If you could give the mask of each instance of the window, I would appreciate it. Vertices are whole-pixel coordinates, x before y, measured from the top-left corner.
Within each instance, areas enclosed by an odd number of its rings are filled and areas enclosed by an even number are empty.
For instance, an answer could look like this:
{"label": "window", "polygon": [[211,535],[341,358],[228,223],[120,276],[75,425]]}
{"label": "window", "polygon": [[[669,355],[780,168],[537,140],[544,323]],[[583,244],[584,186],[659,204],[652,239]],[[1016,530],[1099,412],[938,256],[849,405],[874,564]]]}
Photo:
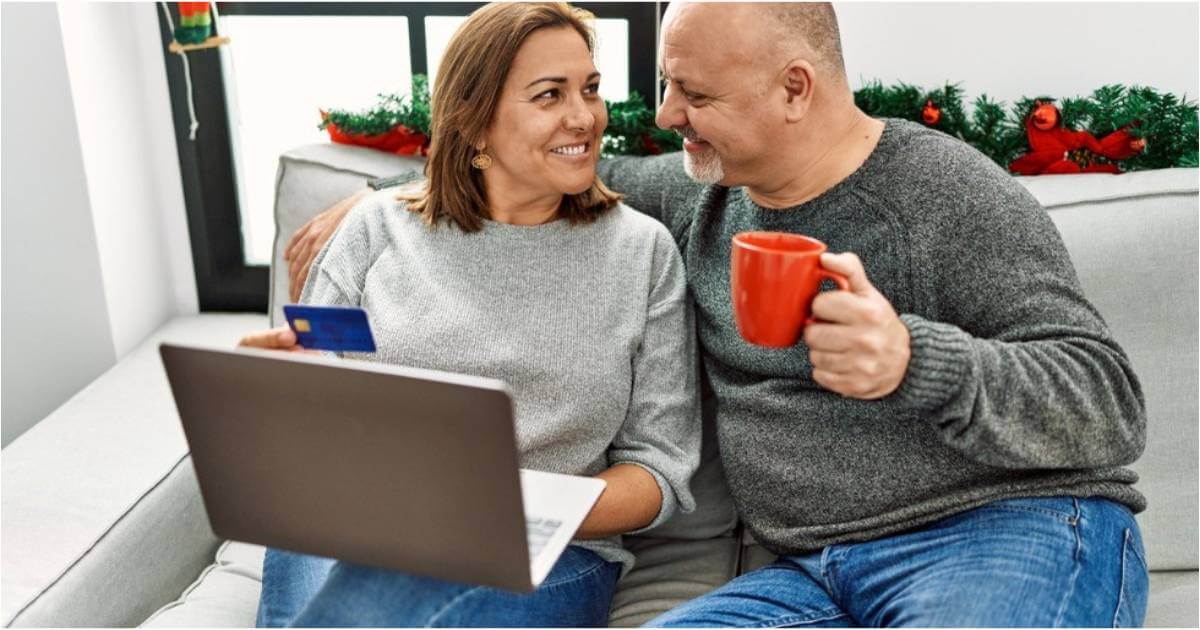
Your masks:
{"label": "window", "polygon": [[[375,103],[378,92],[408,92],[413,74],[424,73],[436,82],[436,68],[446,44],[464,18],[483,3],[232,3],[217,3],[216,28],[235,42],[218,50],[189,54],[196,115],[201,124],[194,142],[187,138],[190,121],[182,63],[170,53],[165,53],[179,147],[201,310],[266,310],[274,230],[274,181],[279,154],[295,146],[328,141],[328,136],[317,128],[320,108],[366,109]],[[597,65],[603,76],[602,97],[619,101],[635,89],[652,101],[656,92],[654,56],[658,3],[577,3],[597,15]],[[160,16],[164,48],[172,38],[165,20]],[[168,3],[174,19],[178,20],[176,5]]]}

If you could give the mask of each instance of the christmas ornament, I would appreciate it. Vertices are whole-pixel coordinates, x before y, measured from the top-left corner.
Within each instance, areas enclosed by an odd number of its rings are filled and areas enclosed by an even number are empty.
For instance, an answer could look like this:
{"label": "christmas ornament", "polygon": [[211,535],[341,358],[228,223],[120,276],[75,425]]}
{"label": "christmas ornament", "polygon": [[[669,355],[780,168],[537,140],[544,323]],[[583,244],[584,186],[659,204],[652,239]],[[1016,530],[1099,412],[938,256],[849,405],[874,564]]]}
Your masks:
{"label": "christmas ornament", "polygon": [[181,44],[200,44],[209,38],[212,34],[212,19],[209,2],[178,2],[180,23],[174,30],[174,39]]}
{"label": "christmas ornament", "polygon": [[922,112],[922,120],[926,126],[935,126],[940,122],[942,115],[941,109],[936,106],[932,100],[927,100]]}
{"label": "christmas ornament", "polygon": [[1060,174],[1095,172],[1120,173],[1120,169],[1115,162],[1133,157],[1144,148],[1145,143],[1130,134],[1128,130],[1138,125],[1136,120],[1099,140],[1089,132],[1066,129],[1063,125],[1060,111],[1053,103],[1036,100],[1033,109],[1026,118],[1025,128],[1030,150],[1009,164],[1009,170],[1019,175]]}

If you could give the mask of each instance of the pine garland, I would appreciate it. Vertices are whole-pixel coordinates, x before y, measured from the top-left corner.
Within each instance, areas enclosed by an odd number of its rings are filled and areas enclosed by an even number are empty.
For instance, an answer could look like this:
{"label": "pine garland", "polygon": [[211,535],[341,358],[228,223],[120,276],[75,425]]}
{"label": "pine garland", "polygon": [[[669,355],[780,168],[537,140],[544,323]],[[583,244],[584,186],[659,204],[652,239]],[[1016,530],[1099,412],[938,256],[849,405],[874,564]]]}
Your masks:
{"label": "pine garland", "polygon": [[1036,101],[1054,103],[1060,108],[1064,128],[1085,130],[1100,138],[1127,125],[1136,124],[1129,132],[1135,137],[1146,139],[1146,151],[1119,163],[1125,171],[1197,166],[1198,126],[1197,102],[1142,86],[1107,85],[1095,90],[1090,96],[1059,99],[1047,95],[1020,99],[1007,111],[1003,103],[990,99],[986,94],[975,99],[970,117],[964,114],[963,93],[958,84],[948,84],[940,89],[929,91],[903,83],[885,87],[878,81],[868,84],[854,93],[856,104],[871,116],[901,118],[924,124],[921,112],[930,100],[941,110],[941,118],[932,128],[962,139],[1005,168],[1017,157],[1029,149],[1024,124]]}
{"label": "pine garland", "polygon": [[[968,114],[960,84],[947,84],[931,91],[902,82],[888,87],[875,80],[854,92],[855,104],[870,116],[907,119],[928,126],[965,141],[1005,168],[1028,149],[1024,123],[1036,100],[1055,103],[1061,110],[1063,125],[1069,129],[1086,130],[1099,137],[1131,124],[1130,134],[1146,140],[1145,152],[1120,162],[1124,171],[1198,166],[1198,125],[1197,102],[1142,86],[1107,85],[1096,90],[1089,96],[1058,99],[1048,96],[1020,99],[1009,108],[984,94],[974,100]],[[336,109],[325,113],[320,129],[332,123],[346,133],[369,135],[384,134],[398,125],[429,136],[430,114],[428,81],[425,75],[414,75],[411,98],[395,94],[379,94],[379,104],[364,113]],[[605,101],[610,116],[601,153],[606,156],[654,154],[679,150],[682,142],[676,133],[659,129],[654,124],[654,113],[636,91],[623,101]],[[938,122],[928,125],[922,118],[928,102],[939,110]]]}
{"label": "pine garland", "polygon": [[430,106],[430,97],[427,75],[417,74],[412,77],[411,98],[398,94],[377,94],[379,101],[375,107],[365,112],[353,112],[345,110],[333,109],[323,113],[322,121],[317,127],[323,130],[331,124],[335,125],[344,132],[369,136],[384,134],[401,124],[411,130],[429,135],[431,117]]}
{"label": "pine garland", "polygon": [[627,155],[645,155],[676,151],[682,149],[682,138],[674,132],[660,129],[654,124],[655,115],[638,92],[633,91],[625,101],[605,101],[608,109],[609,121],[605,133],[602,155],[606,156]]}

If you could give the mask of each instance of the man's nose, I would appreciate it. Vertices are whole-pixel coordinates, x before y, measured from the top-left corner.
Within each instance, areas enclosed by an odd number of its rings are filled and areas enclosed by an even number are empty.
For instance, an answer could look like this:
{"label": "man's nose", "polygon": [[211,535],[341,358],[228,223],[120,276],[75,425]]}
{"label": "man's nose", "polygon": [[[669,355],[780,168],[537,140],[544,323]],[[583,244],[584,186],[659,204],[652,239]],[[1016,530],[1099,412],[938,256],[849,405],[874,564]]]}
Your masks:
{"label": "man's nose", "polygon": [[655,122],[659,128],[666,130],[687,126],[687,120],[682,97],[672,87],[668,85],[659,108],[656,113]]}

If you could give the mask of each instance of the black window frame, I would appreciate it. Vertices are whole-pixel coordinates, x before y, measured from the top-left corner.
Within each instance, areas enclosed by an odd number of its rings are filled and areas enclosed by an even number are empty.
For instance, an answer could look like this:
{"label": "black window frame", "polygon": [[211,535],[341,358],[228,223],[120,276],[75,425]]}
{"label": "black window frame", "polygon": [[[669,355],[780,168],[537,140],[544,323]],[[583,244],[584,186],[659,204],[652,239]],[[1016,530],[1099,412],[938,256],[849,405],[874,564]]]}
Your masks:
{"label": "black window frame", "polygon": [[[188,53],[196,118],[201,122],[194,141],[190,139],[190,120],[183,65],[167,48],[173,37],[161,9],[158,14],[172,108],[200,311],[268,311],[269,292],[269,265],[246,265],[233,148],[220,56],[214,49]],[[486,3],[478,2],[444,2],[380,3],[360,2],[218,2],[219,15],[359,15],[402,16],[408,18],[411,72],[428,74],[424,18],[428,16],[466,15]],[[657,22],[667,3],[645,2],[605,2],[597,3],[574,3],[601,18],[621,18],[629,21],[629,91],[638,91],[652,107],[659,88],[656,73]],[[176,24],[180,23],[177,3],[166,3]]]}

